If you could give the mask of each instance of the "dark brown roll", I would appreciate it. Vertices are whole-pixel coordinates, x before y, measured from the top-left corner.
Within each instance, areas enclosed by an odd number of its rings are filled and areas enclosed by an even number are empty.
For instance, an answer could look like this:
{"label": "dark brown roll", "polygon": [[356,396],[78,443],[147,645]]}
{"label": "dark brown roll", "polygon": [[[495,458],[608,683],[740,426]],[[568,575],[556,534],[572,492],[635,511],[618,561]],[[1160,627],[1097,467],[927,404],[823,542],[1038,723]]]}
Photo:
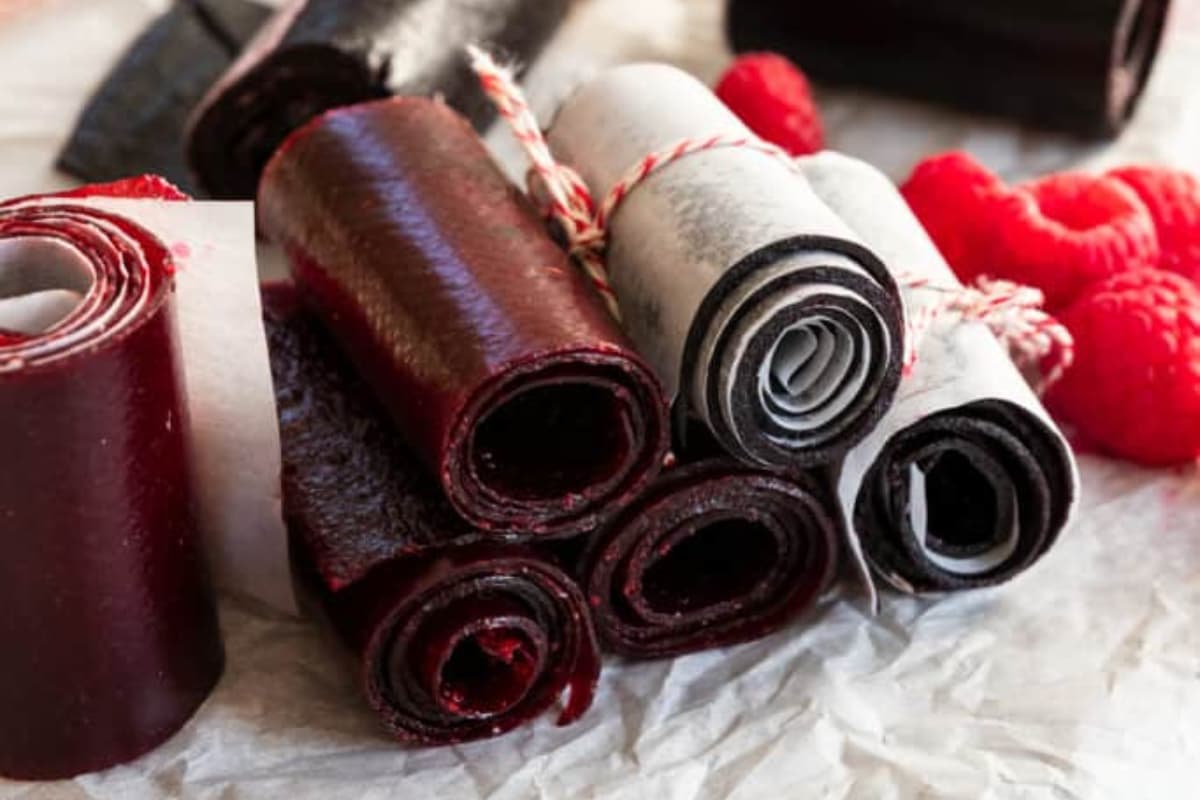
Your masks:
{"label": "dark brown roll", "polygon": [[265,291],[265,313],[280,417],[284,470],[284,505],[297,577],[337,636],[357,658],[364,695],[389,732],[402,741],[423,744],[448,744],[499,735],[542,714],[568,689],[570,698],[559,720],[563,725],[579,717],[590,705],[599,670],[594,634],[584,597],[565,573],[523,544],[477,532],[455,515],[434,481],[396,435],[367,389],[290,286],[277,286]]}
{"label": "dark brown roll", "polygon": [[811,608],[829,584],[837,562],[838,530],[833,500],[826,487],[808,476],[786,477],[717,459],[669,469],[647,493],[626,507],[616,519],[592,537],[580,565],[581,582],[590,601],[604,648],[634,658],[658,658],[733,644],[765,636]]}
{"label": "dark brown roll", "polygon": [[928,0],[915,3],[892,0],[844,0],[816,3],[787,3],[770,0],[730,0],[727,13],[729,36],[736,51],[771,50],[787,54],[815,79],[832,84],[858,85],[939,102],[961,109],[1003,115],[1029,124],[1094,137],[1112,137],[1124,127],[1139,99],[1159,49],[1170,0]]}
{"label": "dark brown roll", "polygon": [[253,198],[261,171],[278,145],[294,130],[326,110],[395,95],[437,96],[465,115],[481,130],[495,115],[466,61],[464,49],[468,44],[483,44],[526,65],[536,57],[563,19],[572,0],[293,0],[280,10],[196,109],[188,141],[189,159],[201,186],[215,198]]}
{"label": "dark brown roll", "polygon": [[658,381],[625,339],[591,286],[547,235],[522,194],[505,179],[468,123],[445,105],[423,98],[397,98],[328,113],[291,137],[264,173],[259,207],[263,229],[286,250],[297,285],[375,391],[411,445],[440,481],[453,506],[474,525],[489,530],[556,535],[591,529],[647,485],[658,470],[666,447],[666,405]]}

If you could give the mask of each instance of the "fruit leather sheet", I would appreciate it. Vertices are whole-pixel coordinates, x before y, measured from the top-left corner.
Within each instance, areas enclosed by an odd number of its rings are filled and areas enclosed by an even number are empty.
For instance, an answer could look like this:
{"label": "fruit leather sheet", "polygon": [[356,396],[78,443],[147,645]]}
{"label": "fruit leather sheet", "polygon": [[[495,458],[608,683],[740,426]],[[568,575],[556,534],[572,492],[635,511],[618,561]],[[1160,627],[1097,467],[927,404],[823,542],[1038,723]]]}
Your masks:
{"label": "fruit leather sheet", "polygon": [[184,153],[184,133],[189,115],[213,83],[220,77],[270,13],[269,7],[246,0],[177,0],[138,37],[88,101],[57,161],[58,168],[85,181],[108,181],[147,173],[158,174],[190,192],[193,188]]}
{"label": "fruit leather sheet", "polygon": [[822,483],[803,475],[787,477],[744,466],[726,459],[711,459],[668,469],[644,495],[625,507],[615,520],[589,539],[580,568],[580,582],[589,598],[602,643],[608,650],[632,658],[665,657],[762,638],[811,608],[834,576],[840,537],[838,514],[832,495]]}
{"label": "fruit leather sheet", "polygon": [[[989,329],[981,323],[965,323],[944,314],[919,341],[916,367],[902,382],[896,401],[875,430],[846,456],[837,486],[855,550],[872,572],[899,589],[910,592],[967,589],[1004,582],[1032,565],[1051,548],[1070,516],[1079,488],[1072,451]],[[864,162],[830,152],[800,159],[798,164],[818,195],[888,261],[932,281],[930,287],[906,291],[906,303],[913,310],[939,303],[946,292],[962,287],[888,178]]]}
{"label": "fruit leather sheet", "polygon": [[393,95],[437,95],[464,114],[481,130],[492,120],[492,110],[465,61],[465,45],[483,43],[526,63],[536,56],[562,21],[572,0],[295,0],[282,6],[217,85],[213,87],[195,114],[188,141],[189,158],[202,187],[215,197],[253,198],[263,166],[288,134],[325,110]]}
{"label": "fruit leather sheet", "polygon": [[289,138],[263,175],[259,212],[264,232],[282,246],[298,286],[374,390],[427,468],[439,477],[452,505],[474,525],[494,531],[557,535],[591,529],[644,487],[659,469],[666,445],[666,409],[659,383],[622,334],[587,281],[549,237],[521,193],[505,179],[466,120],[440,102],[423,98],[395,98],[330,112]]}
{"label": "fruit leather sheet", "polygon": [[[757,464],[802,466],[828,462],[871,431],[890,401],[899,379],[902,327],[898,289],[884,264],[816,195],[800,175],[780,159],[749,149],[723,148],[690,155],[662,169],[632,190],[611,218],[607,263],[627,331],[663,380],[680,416],[696,415],[730,454]],[[583,85],[559,108],[547,136],[558,158],[578,171],[595,196],[601,197],[643,158],[690,138],[752,135],[703,84],[671,66],[642,64],[611,69]]]}
{"label": "fruit leather sheet", "polygon": [[0,207],[0,450],[6,465],[0,487],[0,649],[0,775],[24,779],[64,778],[131,760],[170,737],[192,714],[222,674],[223,656],[214,598],[204,560],[189,459],[188,422],[181,345],[176,332],[173,255],[147,227],[95,204],[64,198],[21,201]]}
{"label": "fruit leather sheet", "polygon": [[388,731],[400,740],[420,744],[450,744],[497,735],[532,720],[569,692],[559,723],[573,722],[590,706],[600,665],[586,601],[567,575],[524,545],[478,532],[458,518],[418,459],[401,443],[376,401],[290,285],[266,289],[266,317],[283,443],[285,513],[292,537],[298,577],[335,633],[354,656],[363,694]]}
{"label": "fruit leather sheet", "polygon": [[829,3],[782,3],[771,0],[729,0],[727,22],[730,41],[737,51],[774,50],[790,55],[812,78],[832,84],[858,85],[940,102],[963,110],[1003,115],[1029,124],[1094,137],[1112,137],[1124,127],[1142,93],[1158,51],[1171,0],[970,0],[924,0],[915,3],[892,0],[851,0]]}

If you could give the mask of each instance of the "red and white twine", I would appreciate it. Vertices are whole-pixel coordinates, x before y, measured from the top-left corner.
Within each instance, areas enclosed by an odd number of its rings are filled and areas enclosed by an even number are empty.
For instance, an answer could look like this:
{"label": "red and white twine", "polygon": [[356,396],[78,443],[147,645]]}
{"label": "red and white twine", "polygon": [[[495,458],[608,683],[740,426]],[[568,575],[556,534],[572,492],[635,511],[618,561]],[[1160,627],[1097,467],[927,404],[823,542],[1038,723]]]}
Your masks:
{"label": "red and white twine", "polygon": [[[609,222],[619,206],[638,185],[666,166],[697,153],[727,148],[757,151],[776,158],[795,169],[794,161],[784,150],[751,135],[721,135],[686,139],[643,158],[618,180],[599,204],[576,171],[556,160],[529,105],[510,70],[498,64],[490,54],[477,46],[468,46],[469,60],[482,86],[530,160],[530,195],[543,201],[547,215],[557,223],[565,236],[568,250],[598,290],[615,318],[621,319],[616,295],[609,281],[605,260]],[[922,306],[906,320],[904,365],[906,374],[915,366],[919,341],[939,319],[948,318],[985,323],[1012,354],[1019,365],[1036,367],[1043,376],[1040,390],[1057,380],[1073,361],[1074,346],[1070,332],[1041,308],[1044,298],[1038,289],[1006,281],[982,280],[972,287],[939,288],[920,276],[900,275],[897,281],[906,288],[944,291],[944,302]]]}

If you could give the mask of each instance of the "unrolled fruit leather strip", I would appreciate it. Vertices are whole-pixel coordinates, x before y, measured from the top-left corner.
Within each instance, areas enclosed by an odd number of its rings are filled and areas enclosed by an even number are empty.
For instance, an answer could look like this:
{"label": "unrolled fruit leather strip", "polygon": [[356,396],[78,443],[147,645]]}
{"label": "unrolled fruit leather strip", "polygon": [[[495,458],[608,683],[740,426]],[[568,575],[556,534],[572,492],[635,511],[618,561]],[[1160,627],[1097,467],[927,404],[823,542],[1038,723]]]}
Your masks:
{"label": "unrolled fruit leather strip", "polygon": [[[674,396],[681,415],[693,414],[704,422],[727,451],[746,462],[775,466],[808,466],[830,462],[869,432],[890,402],[899,379],[902,344],[902,314],[897,286],[884,264],[817,197],[803,179],[784,160],[747,148],[726,147],[692,154],[666,166],[632,189],[610,219],[607,265],[626,329]],[[559,160],[578,171],[595,197],[603,197],[643,158],[682,142],[716,136],[753,137],[747,128],[702,84],[674,67],[644,63],[609,70],[583,85],[560,107],[547,136]]]}
{"label": "unrolled fruit leather strip", "polygon": [[215,604],[203,558],[190,474],[181,352],[175,330],[172,257],[163,243],[139,223],[82,201],[41,199],[0,206],[0,484],[0,681],[0,775],[20,779],[60,779],[130,761],[164,741],[183,725],[216,684],[224,665]]}
{"label": "unrolled fruit leather strip", "polygon": [[564,572],[511,537],[497,537],[474,530],[456,515],[415,455],[400,441],[370,392],[290,286],[278,285],[265,290],[266,318],[277,391],[285,469],[285,506],[299,579],[341,642],[356,656],[363,693],[390,733],[402,741],[420,744],[450,744],[498,735],[534,719],[569,692],[559,723],[573,722],[590,706],[600,667],[592,625],[583,596]]}
{"label": "unrolled fruit leather strip", "polygon": [[277,146],[293,131],[326,110],[395,95],[441,96],[481,130],[493,119],[493,111],[466,62],[464,47],[483,43],[526,65],[534,59],[558,28],[572,0],[290,0],[273,17],[201,103],[194,115],[188,139],[189,160],[203,188],[215,197],[253,199],[261,172]]}
{"label": "unrolled fruit leather strip", "polygon": [[505,179],[468,123],[445,105],[425,98],[394,98],[330,112],[291,136],[264,173],[259,209],[264,231],[285,249],[296,284],[356,365],[419,456],[440,481],[453,506],[475,526],[494,531],[563,536],[592,528],[648,484],[660,467],[666,447],[666,406],[658,381],[625,338],[591,286],[549,237],[523,195]]}
{"label": "unrolled fruit leather strip", "polygon": [[[1078,492],[1078,474],[1070,449],[998,341],[984,324],[944,316],[920,339],[915,367],[902,383],[895,403],[869,437],[847,455],[837,486],[859,563],[896,587],[909,592],[967,589],[1006,581],[1033,564],[1049,550],[1068,521]],[[888,261],[930,281],[930,288],[908,290],[905,303],[915,311],[942,302],[946,290],[961,288],[956,278],[890,181],[872,166],[838,154],[827,153],[800,159],[798,163],[818,194]]]}
{"label": "unrolled fruit leather strip", "polygon": [[1134,111],[1160,47],[1171,0],[929,0],[899,3],[894,0],[849,0],[821,3],[781,3],[770,0],[729,0],[727,19],[730,38],[736,51],[771,50],[788,54],[812,77],[822,82],[863,86],[940,102],[959,109],[999,114],[1029,124],[1094,137],[1110,137],[1122,130]]}
{"label": "unrolled fruit leather strip", "polygon": [[823,484],[805,475],[789,477],[745,466],[727,459],[713,459],[668,469],[648,492],[626,507],[618,517],[591,537],[580,566],[581,584],[590,601],[604,648],[632,658],[658,658],[728,645],[765,636],[812,608],[830,582],[836,568],[840,534],[833,497]]}

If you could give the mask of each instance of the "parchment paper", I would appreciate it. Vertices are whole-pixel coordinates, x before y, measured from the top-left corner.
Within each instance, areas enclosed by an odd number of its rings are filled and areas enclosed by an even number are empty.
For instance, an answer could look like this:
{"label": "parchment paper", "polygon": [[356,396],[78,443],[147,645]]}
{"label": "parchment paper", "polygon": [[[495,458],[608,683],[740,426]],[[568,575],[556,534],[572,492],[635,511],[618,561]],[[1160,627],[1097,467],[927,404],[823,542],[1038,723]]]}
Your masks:
{"label": "parchment paper", "polygon": [[[393,798],[723,798],[908,798],[1164,800],[1194,797],[1200,748],[1200,482],[1197,470],[1151,471],[1084,456],[1081,512],[1058,546],[1041,564],[1007,587],[932,600],[885,594],[879,619],[869,619],[859,598],[837,599],[812,618],[759,643],[655,664],[607,663],[595,708],[574,728],[555,729],[549,720],[497,741],[448,750],[398,750],[383,738],[340,664],[329,661],[315,628],[231,599],[222,606],[229,672],[195,721],[162,749],[134,764],[72,783],[40,787],[0,783],[3,800],[53,798]],[[832,146],[876,163],[900,179],[921,154],[963,145],[1011,179],[1072,165],[1154,160],[1200,169],[1200,101],[1194,94],[1200,63],[1200,6],[1180,0],[1166,53],[1132,128],[1111,148],[1083,150],[1069,141],[862,94],[819,93]],[[67,184],[49,166],[89,88],[161,2],[146,0],[50,0],[48,9],[0,29],[0,194],[8,196]],[[666,58],[713,79],[729,58],[721,43],[718,0],[588,0],[533,75],[538,110],[552,107],[555,92],[579,76],[585,63]],[[525,168],[505,132],[492,136],[516,174]]]}

